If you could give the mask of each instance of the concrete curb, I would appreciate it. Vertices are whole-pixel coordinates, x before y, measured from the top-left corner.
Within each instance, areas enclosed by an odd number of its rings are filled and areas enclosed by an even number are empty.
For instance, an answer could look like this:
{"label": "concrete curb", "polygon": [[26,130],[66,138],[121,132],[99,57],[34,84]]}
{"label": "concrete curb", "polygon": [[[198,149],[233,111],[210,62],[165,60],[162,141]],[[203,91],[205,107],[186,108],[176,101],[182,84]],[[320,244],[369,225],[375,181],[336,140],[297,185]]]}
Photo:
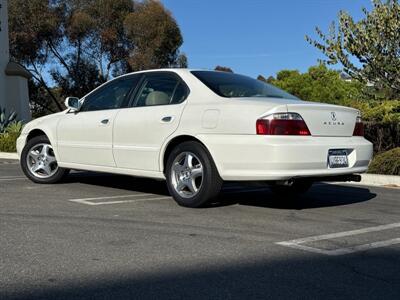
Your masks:
{"label": "concrete curb", "polygon": [[[389,187],[396,188],[396,187],[400,188],[400,176],[383,175],[373,174],[361,174],[362,178],[361,182],[348,183],[346,184],[359,185],[374,186]],[[19,160],[19,157],[17,153],[12,153],[0,152],[0,159],[4,159]]]}
{"label": "concrete curb", "polygon": [[19,157],[17,153],[10,153],[4,152],[0,152],[0,159],[4,159],[19,160]]}
{"label": "concrete curb", "polygon": [[392,187],[396,188],[396,187],[400,188],[400,176],[389,175],[369,174],[361,174],[362,178],[361,182],[355,184],[365,185],[374,186]]}

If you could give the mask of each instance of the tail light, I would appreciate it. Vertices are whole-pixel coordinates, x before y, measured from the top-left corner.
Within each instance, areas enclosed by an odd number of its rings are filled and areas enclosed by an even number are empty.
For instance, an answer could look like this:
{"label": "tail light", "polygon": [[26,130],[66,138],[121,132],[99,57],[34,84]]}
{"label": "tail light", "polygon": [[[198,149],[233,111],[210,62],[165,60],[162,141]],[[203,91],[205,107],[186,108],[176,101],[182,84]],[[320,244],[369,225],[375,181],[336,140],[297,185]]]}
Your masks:
{"label": "tail light", "polygon": [[364,136],[364,125],[362,121],[361,116],[357,116],[355,127],[353,132],[353,136]]}
{"label": "tail light", "polygon": [[258,135],[296,135],[307,136],[311,135],[309,130],[305,122],[299,114],[295,113],[276,113],[257,120],[256,125],[256,131]]}

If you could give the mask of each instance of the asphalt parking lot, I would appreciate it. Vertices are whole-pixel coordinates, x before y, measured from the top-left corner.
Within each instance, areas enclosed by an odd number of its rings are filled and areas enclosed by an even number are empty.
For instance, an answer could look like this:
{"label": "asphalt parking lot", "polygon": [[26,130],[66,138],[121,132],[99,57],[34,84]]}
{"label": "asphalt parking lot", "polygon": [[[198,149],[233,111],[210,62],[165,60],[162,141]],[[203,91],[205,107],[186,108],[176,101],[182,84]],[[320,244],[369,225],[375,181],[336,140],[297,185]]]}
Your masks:
{"label": "asphalt parking lot", "polygon": [[337,299],[400,299],[400,189],[393,189],[321,184],[314,186],[308,194],[293,201],[275,198],[266,187],[245,187],[229,183],[216,203],[205,209],[189,209],[180,207],[170,198],[163,182],[122,176],[80,172],[71,174],[65,182],[57,185],[36,185],[24,178],[16,161],[0,160],[0,299],[220,299],[312,298]]}

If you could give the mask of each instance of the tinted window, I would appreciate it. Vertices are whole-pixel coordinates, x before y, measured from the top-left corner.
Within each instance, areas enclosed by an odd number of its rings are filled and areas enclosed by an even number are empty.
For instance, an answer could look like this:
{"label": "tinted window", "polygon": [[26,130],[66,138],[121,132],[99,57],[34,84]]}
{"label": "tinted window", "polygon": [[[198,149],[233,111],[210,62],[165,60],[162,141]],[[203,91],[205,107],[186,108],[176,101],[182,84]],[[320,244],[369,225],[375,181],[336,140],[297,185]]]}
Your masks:
{"label": "tinted window", "polygon": [[141,89],[137,97],[136,106],[153,106],[158,105],[177,104],[182,102],[186,99],[188,92],[186,86],[182,83],[180,79],[175,76],[166,74],[156,74],[152,75],[146,75]]}
{"label": "tinted window", "polygon": [[231,98],[236,97],[270,97],[292,99],[298,99],[298,98],[271,85],[258,80],[253,79],[249,77],[241,75],[223,72],[205,71],[192,71],[193,74],[209,88],[219,96]]}
{"label": "tinted window", "polygon": [[181,82],[179,82],[176,88],[172,99],[171,104],[177,104],[182,102],[186,99],[188,92],[188,91],[185,85]]}
{"label": "tinted window", "polygon": [[87,97],[86,98],[80,111],[92,111],[112,109],[116,109],[122,107],[127,96],[131,89],[135,87],[140,76],[132,76],[130,77],[110,82],[100,89]]}

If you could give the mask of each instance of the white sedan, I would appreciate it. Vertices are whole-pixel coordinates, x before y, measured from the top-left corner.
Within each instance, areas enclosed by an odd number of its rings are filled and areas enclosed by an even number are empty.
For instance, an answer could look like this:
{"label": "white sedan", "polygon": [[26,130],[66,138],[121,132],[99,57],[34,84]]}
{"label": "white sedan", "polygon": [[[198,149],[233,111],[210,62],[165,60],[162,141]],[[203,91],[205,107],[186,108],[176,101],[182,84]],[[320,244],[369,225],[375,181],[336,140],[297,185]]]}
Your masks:
{"label": "white sedan", "polygon": [[218,195],[224,181],[264,182],[270,184],[274,191],[281,193],[303,193],[316,181],[357,181],[360,173],[366,172],[372,155],[372,144],[363,137],[363,126],[359,111],[351,108],[303,101],[273,86],[245,76],[229,73],[199,70],[175,69],[166,69],[132,73],[114,79],[102,85],[81,99],[70,97],[66,100],[67,110],[35,120],[27,124],[17,142],[17,147],[22,168],[27,177],[37,183],[54,183],[61,180],[72,169],[105,172],[161,179],[166,179],[169,191],[178,204],[189,207],[203,206]]}

